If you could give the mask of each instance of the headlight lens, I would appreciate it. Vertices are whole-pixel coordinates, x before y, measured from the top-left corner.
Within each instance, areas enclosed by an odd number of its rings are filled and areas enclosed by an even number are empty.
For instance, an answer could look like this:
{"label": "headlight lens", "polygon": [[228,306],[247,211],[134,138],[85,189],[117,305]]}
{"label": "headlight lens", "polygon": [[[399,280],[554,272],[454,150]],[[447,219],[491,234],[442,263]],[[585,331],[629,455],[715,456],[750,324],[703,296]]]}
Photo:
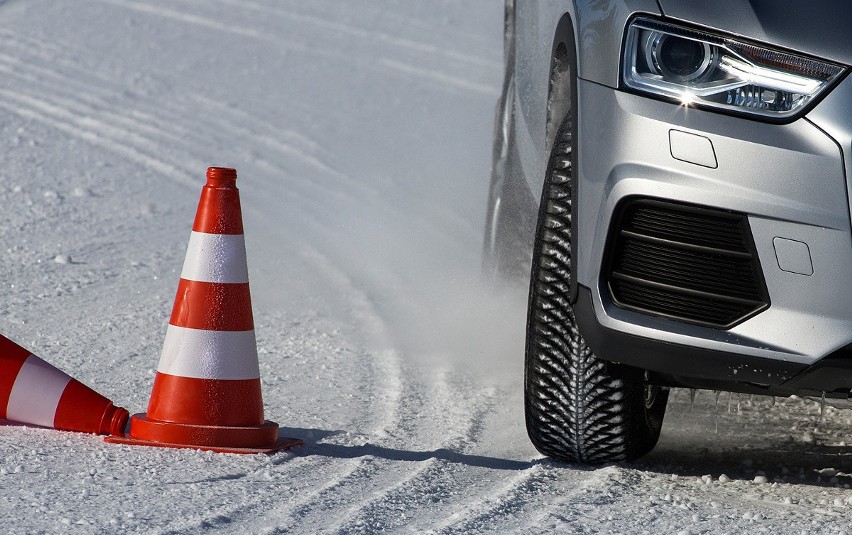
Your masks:
{"label": "headlight lens", "polygon": [[694,104],[768,118],[785,119],[794,117],[845,72],[845,67],[779,50],[747,43],[734,38],[686,28],[648,19],[639,18],[633,21],[628,29],[624,53],[623,80],[626,86],[635,90],[673,99],[685,104]]}

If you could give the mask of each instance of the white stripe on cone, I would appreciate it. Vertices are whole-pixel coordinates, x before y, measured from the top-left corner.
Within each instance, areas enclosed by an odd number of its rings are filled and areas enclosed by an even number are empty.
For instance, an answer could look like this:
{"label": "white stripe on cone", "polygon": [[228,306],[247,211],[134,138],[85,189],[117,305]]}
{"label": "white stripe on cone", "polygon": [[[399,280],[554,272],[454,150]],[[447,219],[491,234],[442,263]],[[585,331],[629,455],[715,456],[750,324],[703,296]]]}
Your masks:
{"label": "white stripe on cone", "polygon": [[248,282],[247,264],[244,237],[243,235],[226,235],[201,233],[193,231],[191,234],[181,275],[183,279],[196,281],[218,283],[244,283]]}
{"label": "white stripe on cone", "polygon": [[26,360],[18,373],[7,404],[7,419],[27,423],[48,427],[53,427],[57,408],[61,397],[71,378],[64,373],[50,365],[35,355],[30,355]]}
{"label": "white stripe on cone", "polygon": [[255,331],[221,331],[203,330],[179,327],[169,324],[158,368],[159,372],[177,376],[194,378],[231,380],[238,379],[255,379],[260,378],[255,336]]}

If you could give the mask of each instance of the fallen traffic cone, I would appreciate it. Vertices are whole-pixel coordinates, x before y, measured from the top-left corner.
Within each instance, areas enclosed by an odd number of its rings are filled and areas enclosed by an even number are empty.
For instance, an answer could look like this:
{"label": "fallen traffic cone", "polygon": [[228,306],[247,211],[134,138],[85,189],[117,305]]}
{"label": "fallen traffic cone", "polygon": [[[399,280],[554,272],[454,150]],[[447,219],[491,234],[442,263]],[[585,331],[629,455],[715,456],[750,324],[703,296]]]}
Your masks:
{"label": "fallen traffic cone", "polygon": [[210,167],[207,171],[207,183],[203,188],[147,412],[131,416],[129,434],[106,437],[107,441],[127,444],[202,449],[231,453],[269,453],[302,443],[294,439],[278,439],[278,424],[264,419],[257,351],[250,297],[239,193],[234,169]]}
{"label": "fallen traffic cone", "polygon": [[122,433],[129,415],[127,410],[114,406],[112,402],[5,337],[0,336],[0,419],[70,431],[100,434]]}

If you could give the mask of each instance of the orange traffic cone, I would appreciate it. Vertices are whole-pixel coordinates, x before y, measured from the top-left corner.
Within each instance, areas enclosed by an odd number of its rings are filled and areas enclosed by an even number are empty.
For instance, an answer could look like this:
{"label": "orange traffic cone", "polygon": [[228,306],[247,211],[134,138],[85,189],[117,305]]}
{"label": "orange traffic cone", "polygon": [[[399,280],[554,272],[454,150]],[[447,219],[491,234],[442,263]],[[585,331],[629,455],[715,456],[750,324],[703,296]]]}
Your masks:
{"label": "orange traffic cone", "polygon": [[127,410],[114,406],[112,402],[5,337],[0,336],[0,419],[64,430],[100,434],[119,433],[123,431],[129,415]]}
{"label": "orange traffic cone", "polygon": [[210,167],[207,171],[207,183],[203,188],[147,412],[131,416],[129,434],[108,436],[106,441],[129,444],[200,449],[232,453],[269,453],[302,443],[294,439],[278,439],[278,424],[264,419],[257,352],[251,306],[239,192],[236,186],[236,169]]}

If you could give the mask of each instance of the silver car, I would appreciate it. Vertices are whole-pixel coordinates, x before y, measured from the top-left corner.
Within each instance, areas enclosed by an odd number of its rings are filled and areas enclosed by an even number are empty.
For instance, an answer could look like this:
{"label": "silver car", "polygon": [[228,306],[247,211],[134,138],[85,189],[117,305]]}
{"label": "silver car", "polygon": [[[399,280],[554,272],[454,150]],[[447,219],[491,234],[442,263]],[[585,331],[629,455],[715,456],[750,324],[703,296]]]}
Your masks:
{"label": "silver car", "polygon": [[507,0],[505,24],[506,75],[496,119],[493,169],[484,246],[484,265],[499,280],[525,279],[530,283],[526,347],[525,394],[528,435],[542,454],[573,462],[596,463],[637,458],[651,450],[658,440],[670,386],[783,396],[795,394],[847,399],[852,387],[852,235],[849,188],[852,178],[852,79],[846,76],[852,63],[852,3],[838,1],[746,0],[707,1],[671,0]]}

